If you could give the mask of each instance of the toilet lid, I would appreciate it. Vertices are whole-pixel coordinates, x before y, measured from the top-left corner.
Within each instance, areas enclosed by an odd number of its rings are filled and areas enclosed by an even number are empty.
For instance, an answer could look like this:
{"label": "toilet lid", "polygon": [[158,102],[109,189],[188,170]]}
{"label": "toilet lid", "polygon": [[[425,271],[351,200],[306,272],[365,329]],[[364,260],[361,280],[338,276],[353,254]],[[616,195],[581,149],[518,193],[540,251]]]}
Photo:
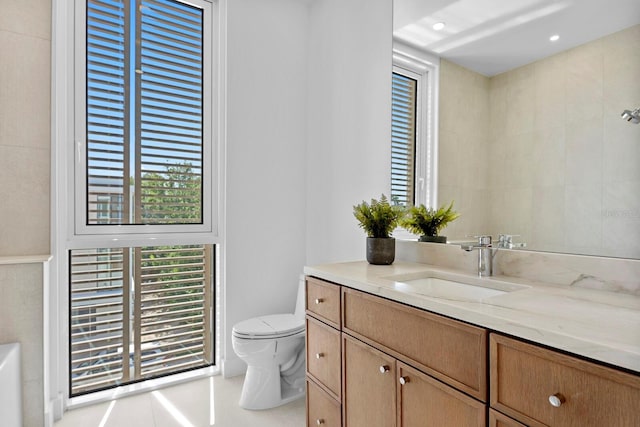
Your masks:
{"label": "toilet lid", "polygon": [[293,314],[277,314],[275,315],[270,315],[253,318],[239,322],[233,328],[233,334],[237,336],[254,337],[277,337],[291,335],[303,331],[305,327],[303,319],[296,318]]}

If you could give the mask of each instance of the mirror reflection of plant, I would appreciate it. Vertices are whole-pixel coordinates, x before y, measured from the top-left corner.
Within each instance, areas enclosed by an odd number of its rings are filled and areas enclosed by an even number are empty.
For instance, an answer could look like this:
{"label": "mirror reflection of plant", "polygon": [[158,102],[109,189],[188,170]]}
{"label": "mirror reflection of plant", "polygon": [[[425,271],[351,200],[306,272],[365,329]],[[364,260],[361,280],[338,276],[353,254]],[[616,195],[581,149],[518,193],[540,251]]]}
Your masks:
{"label": "mirror reflection of plant", "polygon": [[447,207],[445,203],[437,209],[429,208],[422,204],[418,206],[413,206],[408,209],[407,215],[400,222],[401,226],[414,234],[430,236],[438,236],[439,232],[449,224],[461,215],[453,210],[453,200]]}
{"label": "mirror reflection of plant", "polygon": [[359,222],[359,226],[364,229],[368,237],[383,238],[388,238],[399,223],[404,214],[405,210],[403,206],[395,204],[391,205],[386,197],[383,193],[379,200],[371,199],[371,203],[363,202],[352,207],[354,215]]}

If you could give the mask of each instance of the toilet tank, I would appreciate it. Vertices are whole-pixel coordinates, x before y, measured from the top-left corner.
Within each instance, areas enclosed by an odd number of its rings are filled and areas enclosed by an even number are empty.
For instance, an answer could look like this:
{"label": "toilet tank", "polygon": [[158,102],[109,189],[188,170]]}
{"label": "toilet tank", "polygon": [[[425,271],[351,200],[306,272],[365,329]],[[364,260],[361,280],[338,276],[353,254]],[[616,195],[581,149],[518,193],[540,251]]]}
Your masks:
{"label": "toilet tank", "polygon": [[22,427],[22,416],[20,359],[20,343],[12,343],[0,345],[0,414],[2,414],[0,422],[3,427]]}

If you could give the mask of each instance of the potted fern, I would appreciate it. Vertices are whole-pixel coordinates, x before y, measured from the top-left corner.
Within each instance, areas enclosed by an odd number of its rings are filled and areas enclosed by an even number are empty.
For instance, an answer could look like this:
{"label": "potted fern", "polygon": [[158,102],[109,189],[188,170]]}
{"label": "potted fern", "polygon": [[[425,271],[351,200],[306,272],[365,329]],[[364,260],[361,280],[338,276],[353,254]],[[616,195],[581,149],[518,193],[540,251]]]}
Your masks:
{"label": "potted fern", "polygon": [[453,221],[459,217],[459,214],[453,210],[453,200],[448,206],[443,205],[437,209],[427,208],[423,205],[409,207],[407,216],[401,220],[400,225],[412,233],[420,235],[419,241],[424,242],[429,242],[446,243],[446,237],[439,235],[440,231]]}
{"label": "potted fern", "polygon": [[359,226],[367,233],[367,260],[370,264],[381,265],[387,265],[392,264],[395,258],[395,239],[390,236],[392,232],[398,225],[400,220],[404,214],[404,207],[399,205],[391,205],[385,195],[381,194],[380,200],[371,199],[371,204],[364,201],[360,204],[353,206],[353,211],[354,215],[359,222]]}

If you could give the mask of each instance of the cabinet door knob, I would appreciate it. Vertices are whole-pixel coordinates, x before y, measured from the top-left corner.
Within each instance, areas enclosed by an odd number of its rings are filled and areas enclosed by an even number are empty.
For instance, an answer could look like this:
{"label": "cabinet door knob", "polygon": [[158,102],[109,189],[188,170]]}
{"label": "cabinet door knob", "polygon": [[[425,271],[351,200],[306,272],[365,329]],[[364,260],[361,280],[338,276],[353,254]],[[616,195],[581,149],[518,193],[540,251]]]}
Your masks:
{"label": "cabinet door knob", "polygon": [[561,394],[557,393],[556,394],[549,396],[548,400],[551,405],[555,407],[560,407],[565,401],[565,399]]}
{"label": "cabinet door knob", "polygon": [[319,359],[323,357],[324,357],[324,353],[316,353],[315,357],[317,358],[315,359]]}
{"label": "cabinet door knob", "polygon": [[324,419],[317,419],[316,421],[316,425],[320,426],[321,425],[325,424],[325,423]]}
{"label": "cabinet door knob", "polygon": [[403,385],[404,385],[410,382],[410,381],[409,377],[407,377],[401,376],[399,379],[400,384]]}
{"label": "cabinet door knob", "polygon": [[315,304],[320,304],[324,302],[324,299],[322,298],[316,298],[315,300]]}
{"label": "cabinet door knob", "polygon": [[385,374],[383,373],[389,372],[390,369],[389,366],[385,365],[383,365],[379,367],[379,372]]}

